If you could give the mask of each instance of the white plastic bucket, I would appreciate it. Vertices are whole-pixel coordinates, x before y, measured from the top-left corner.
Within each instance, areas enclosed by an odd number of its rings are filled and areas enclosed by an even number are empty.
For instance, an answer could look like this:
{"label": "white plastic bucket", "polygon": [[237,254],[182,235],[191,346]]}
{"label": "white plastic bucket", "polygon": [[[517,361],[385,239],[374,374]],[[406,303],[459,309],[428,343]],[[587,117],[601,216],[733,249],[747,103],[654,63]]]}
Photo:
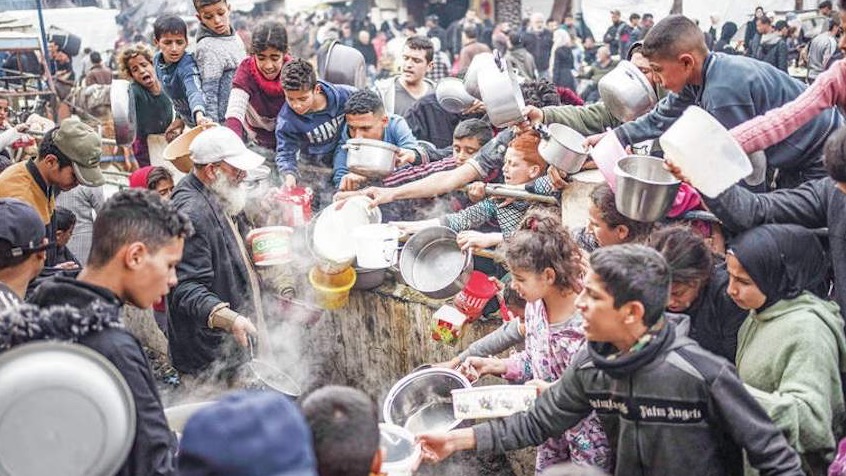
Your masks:
{"label": "white plastic bucket", "polygon": [[400,233],[397,227],[386,224],[370,224],[357,227],[353,232],[353,237],[355,241],[356,258],[358,267],[370,269],[381,269],[390,267],[394,264],[398,247],[398,242]]}
{"label": "white plastic bucket", "polygon": [[707,196],[714,198],[740,180],[752,173],[752,165],[743,150],[726,129],[717,120],[704,110],[696,106],[689,106],[681,116],[659,139],[666,158],[672,160],[681,170],[693,186]]}
{"label": "white plastic bucket", "polygon": [[416,443],[414,435],[404,428],[394,425],[386,423],[379,423],[380,435],[380,447],[384,452],[384,456],[381,467],[381,473],[390,476],[411,476],[418,465],[420,461],[422,453],[420,445]]}

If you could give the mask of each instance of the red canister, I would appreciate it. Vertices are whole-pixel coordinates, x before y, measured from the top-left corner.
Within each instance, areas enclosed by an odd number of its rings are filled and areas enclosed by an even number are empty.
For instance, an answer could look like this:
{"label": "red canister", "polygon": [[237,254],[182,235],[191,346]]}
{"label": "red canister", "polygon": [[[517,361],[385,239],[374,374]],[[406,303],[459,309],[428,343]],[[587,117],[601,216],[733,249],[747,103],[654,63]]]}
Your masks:
{"label": "red canister", "polygon": [[309,188],[300,187],[288,188],[283,187],[275,194],[275,199],[278,204],[281,217],[281,224],[285,226],[294,227],[304,226],[310,222],[312,215],[312,209],[313,191]]}
{"label": "red canister", "polygon": [[496,295],[498,290],[496,284],[485,274],[479,271],[473,271],[467,284],[464,289],[453,298],[453,305],[460,311],[465,314],[470,322],[480,317],[487,302]]}

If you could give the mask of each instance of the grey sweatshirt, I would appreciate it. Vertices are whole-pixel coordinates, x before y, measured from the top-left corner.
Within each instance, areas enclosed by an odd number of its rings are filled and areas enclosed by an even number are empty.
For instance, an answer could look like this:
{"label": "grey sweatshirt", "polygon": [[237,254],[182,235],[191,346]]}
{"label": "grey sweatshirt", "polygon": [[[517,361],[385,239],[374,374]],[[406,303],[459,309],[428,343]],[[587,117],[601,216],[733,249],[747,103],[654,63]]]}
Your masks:
{"label": "grey sweatshirt", "polygon": [[477,450],[501,452],[540,444],[548,438],[560,435],[595,410],[617,454],[616,476],[679,475],[713,476],[742,473],[743,467],[740,449],[745,450],[749,461],[763,476],[780,475],[802,475],[799,457],[753,397],[746,391],[733,366],[724,359],[705,351],[687,336],[687,317],[670,319],[653,339],[639,351],[613,359],[608,358],[615,350],[608,344],[590,343],[587,349],[578,355],[559,380],[541,394],[531,410],[474,426]]}

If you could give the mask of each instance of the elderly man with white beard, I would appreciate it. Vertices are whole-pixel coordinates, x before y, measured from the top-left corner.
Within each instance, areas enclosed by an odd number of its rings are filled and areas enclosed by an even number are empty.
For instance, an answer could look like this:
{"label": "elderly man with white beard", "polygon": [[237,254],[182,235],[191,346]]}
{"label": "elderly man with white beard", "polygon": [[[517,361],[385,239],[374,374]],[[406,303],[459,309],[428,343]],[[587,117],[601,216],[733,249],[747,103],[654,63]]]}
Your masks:
{"label": "elderly man with white beard", "polygon": [[263,321],[258,278],[249,257],[244,238],[248,229],[243,211],[247,197],[240,185],[248,171],[262,165],[264,158],[248,150],[234,132],[224,127],[214,127],[199,134],[189,148],[195,167],[176,187],[172,196],[173,205],[190,218],[196,233],[185,241],[182,261],[177,265],[178,284],[169,295],[169,350],[173,365],[182,374],[203,380],[234,381],[239,367],[250,358],[246,348],[249,336],[257,333],[256,326],[250,317],[256,318],[256,323]]}

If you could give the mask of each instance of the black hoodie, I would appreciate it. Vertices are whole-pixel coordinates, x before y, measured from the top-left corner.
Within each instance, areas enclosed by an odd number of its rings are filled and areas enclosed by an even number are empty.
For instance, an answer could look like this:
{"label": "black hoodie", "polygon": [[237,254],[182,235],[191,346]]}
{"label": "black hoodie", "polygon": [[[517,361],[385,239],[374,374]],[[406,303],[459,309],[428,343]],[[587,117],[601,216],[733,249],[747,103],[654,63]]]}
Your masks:
{"label": "black hoodie", "polygon": [[102,354],[120,371],[133,394],[137,418],[135,439],[131,451],[117,476],[174,475],[174,459],[176,440],[168,426],[150,366],[141,346],[134,336],[124,329],[120,314],[122,303],[110,290],[73,279],[57,277],[40,285],[29,301],[43,308],[54,306],[71,306],[63,310],[56,308],[52,314],[43,312],[6,313],[0,320],[0,351],[34,340],[51,339],[70,341],[84,345]]}

